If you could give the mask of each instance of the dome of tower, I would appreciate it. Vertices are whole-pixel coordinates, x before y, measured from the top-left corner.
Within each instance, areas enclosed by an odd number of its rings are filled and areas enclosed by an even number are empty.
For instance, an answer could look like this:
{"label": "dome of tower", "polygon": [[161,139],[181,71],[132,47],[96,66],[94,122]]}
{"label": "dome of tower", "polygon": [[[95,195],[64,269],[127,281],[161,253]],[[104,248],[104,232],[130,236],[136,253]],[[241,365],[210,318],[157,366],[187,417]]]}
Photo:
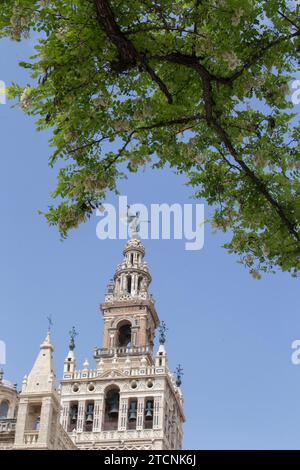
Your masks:
{"label": "dome of tower", "polygon": [[124,256],[125,256],[128,251],[133,251],[131,250],[138,251],[144,256],[145,254],[145,249],[141,241],[141,240],[135,238],[128,240],[128,242],[126,244],[123,252]]}

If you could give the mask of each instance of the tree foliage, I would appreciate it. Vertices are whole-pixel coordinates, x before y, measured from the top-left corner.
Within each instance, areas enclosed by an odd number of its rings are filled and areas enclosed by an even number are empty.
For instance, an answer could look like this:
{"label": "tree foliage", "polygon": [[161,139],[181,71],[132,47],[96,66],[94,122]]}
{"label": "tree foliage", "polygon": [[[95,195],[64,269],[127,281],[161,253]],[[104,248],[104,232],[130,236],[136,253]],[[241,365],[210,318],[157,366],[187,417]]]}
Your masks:
{"label": "tree foliage", "polygon": [[[213,223],[216,228],[232,233],[232,239],[226,246],[230,252],[237,253],[255,277],[276,267],[296,275],[300,268],[300,183],[299,129],[289,95],[289,83],[298,69],[300,45],[300,14],[298,2],[279,0],[137,0],[0,0],[0,35],[19,41],[34,30],[34,37],[38,37],[35,56],[20,65],[29,69],[36,85],[23,87],[14,84],[9,91],[26,113],[38,116],[37,129],[51,128],[54,132],[51,141],[54,151],[50,159],[50,166],[61,160],[57,187],[53,194],[58,201],[47,213],[48,223],[58,225],[62,236],[88,218],[105,197],[108,190],[116,190],[117,179],[121,177],[120,163],[127,162],[128,170],[133,172],[150,160],[155,168],[167,164],[188,177],[189,184],[194,187],[196,197],[203,198],[214,208]],[[118,145],[118,151],[111,151],[111,144]]]}

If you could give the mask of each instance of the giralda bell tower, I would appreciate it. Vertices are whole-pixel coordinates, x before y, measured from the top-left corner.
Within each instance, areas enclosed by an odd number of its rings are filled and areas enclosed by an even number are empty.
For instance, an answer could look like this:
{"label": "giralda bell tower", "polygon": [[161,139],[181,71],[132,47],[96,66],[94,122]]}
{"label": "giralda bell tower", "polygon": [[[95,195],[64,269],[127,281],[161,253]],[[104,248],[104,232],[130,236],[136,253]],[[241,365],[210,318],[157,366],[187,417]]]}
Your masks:
{"label": "giralda bell tower", "polygon": [[[149,288],[151,277],[147,264],[144,260],[145,248],[139,239],[134,238],[128,241],[124,249],[124,260],[117,267],[114,277],[109,284],[104,303],[100,306],[104,321],[103,345],[94,351],[95,368],[91,369],[86,360],[82,370],[77,370],[74,350],[75,346],[73,337],[69,352],[65,361],[61,392],[62,412],[61,423],[80,449],[147,449],[182,449],[182,426],[184,421],[182,393],[180,389],[180,369],[177,379],[169,371],[166,351],[164,346],[165,340],[164,329],[160,323]],[[159,348],[157,352],[153,352],[155,332],[160,325]]]}

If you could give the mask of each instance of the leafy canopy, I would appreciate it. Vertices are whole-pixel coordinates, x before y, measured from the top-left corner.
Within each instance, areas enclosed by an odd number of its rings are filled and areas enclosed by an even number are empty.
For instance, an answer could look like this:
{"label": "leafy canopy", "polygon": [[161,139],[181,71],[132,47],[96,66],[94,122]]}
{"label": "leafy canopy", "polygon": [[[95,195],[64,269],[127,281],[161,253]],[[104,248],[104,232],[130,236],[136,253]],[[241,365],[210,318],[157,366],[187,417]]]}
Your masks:
{"label": "leafy canopy", "polygon": [[[58,225],[62,236],[88,218],[105,197],[108,190],[116,190],[116,182],[121,176],[120,163],[127,162],[128,170],[133,172],[150,160],[156,168],[167,164],[188,177],[189,184],[195,188],[195,197],[205,198],[214,210],[213,223],[216,228],[232,233],[232,239],[226,246],[230,252],[237,253],[255,277],[276,267],[296,275],[300,267],[300,184],[299,127],[292,109],[288,84],[298,69],[300,42],[300,14],[298,2],[279,0],[157,0],[0,0],[0,35],[19,41],[34,30],[37,38],[36,55],[20,65],[29,69],[36,85],[23,87],[12,85],[10,92],[26,113],[38,116],[37,129],[51,128],[53,132],[51,143],[55,150],[49,161],[51,166],[60,161],[57,187],[52,196],[58,201],[46,215],[50,224]],[[112,144],[120,149],[112,152]]]}

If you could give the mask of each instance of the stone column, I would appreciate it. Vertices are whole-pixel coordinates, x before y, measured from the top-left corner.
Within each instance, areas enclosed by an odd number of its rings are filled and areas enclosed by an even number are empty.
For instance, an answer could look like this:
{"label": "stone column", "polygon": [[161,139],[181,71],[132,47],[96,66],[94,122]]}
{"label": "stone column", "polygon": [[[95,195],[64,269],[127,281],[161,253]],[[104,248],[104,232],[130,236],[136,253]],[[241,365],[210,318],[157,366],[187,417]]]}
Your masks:
{"label": "stone column", "polygon": [[100,400],[95,400],[94,405],[94,415],[93,428],[93,432],[100,432],[102,429],[103,413],[104,399],[98,399]]}
{"label": "stone column", "polygon": [[120,398],[119,410],[119,414],[118,431],[122,431],[126,430],[127,426],[128,408],[128,398]]}
{"label": "stone column", "polygon": [[63,405],[61,413],[61,424],[63,428],[67,431],[68,429],[69,417],[70,407],[70,403],[68,402],[64,402]]}
{"label": "stone column", "polygon": [[83,431],[85,416],[85,400],[80,400],[78,403],[78,410],[77,425],[77,429],[76,427],[77,432],[81,432]]}
{"label": "stone column", "polygon": [[42,403],[40,421],[40,426],[38,440],[38,445],[45,445],[48,449],[50,446],[50,442],[52,431],[51,426],[52,428],[53,401],[51,397],[44,397]]}
{"label": "stone column", "polygon": [[140,397],[138,398],[137,409],[137,418],[136,429],[138,430],[142,430],[144,426],[144,415],[145,399],[144,397]]}
{"label": "stone column", "polygon": [[133,287],[132,292],[134,295],[137,294],[137,290],[138,278],[138,273],[137,275],[136,273],[132,275],[132,279]]}
{"label": "stone column", "polygon": [[15,446],[18,447],[22,447],[24,444],[24,434],[26,430],[26,422],[28,411],[28,399],[24,398],[21,398],[19,404],[17,418],[16,430],[15,437]]}
{"label": "stone column", "polygon": [[137,345],[138,346],[146,346],[147,340],[146,330],[147,328],[147,318],[144,316],[140,318],[140,324],[139,322],[140,327],[138,332]]}
{"label": "stone column", "polygon": [[161,397],[159,396],[158,396],[154,398],[154,402],[153,419],[153,429],[161,429],[162,425],[162,418],[163,410],[161,405],[162,401]]}
{"label": "stone column", "polygon": [[103,337],[103,348],[109,348],[110,343],[109,330],[109,325],[110,321],[109,320],[105,320],[104,326]]}

